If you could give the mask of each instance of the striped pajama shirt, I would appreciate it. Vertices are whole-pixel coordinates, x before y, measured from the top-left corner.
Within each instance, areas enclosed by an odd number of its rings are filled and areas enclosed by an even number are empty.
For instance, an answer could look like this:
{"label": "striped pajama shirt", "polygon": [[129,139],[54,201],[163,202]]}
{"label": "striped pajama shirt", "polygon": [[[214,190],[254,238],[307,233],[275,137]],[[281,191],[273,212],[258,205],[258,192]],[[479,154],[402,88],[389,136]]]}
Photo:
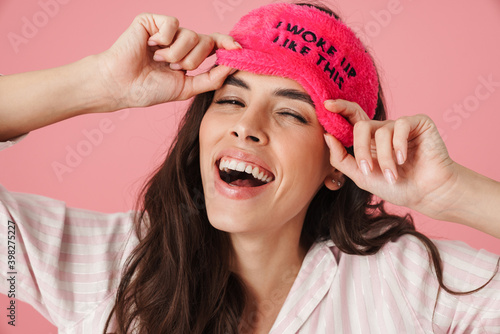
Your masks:
{"label": "striped pajama shirt", "polygon": [[[331,240],[314,244],[308,252],[296,278],[284,275],[284,279],[293,279],[293,285],[271,330],[272,334],[289,333],[500,333],[500,274],[496,275],[485,288],[471,295],[457,296],[441,291],[438,296],[438,283],[431,267],[426,249],[414,236],[404,236],[384,246],[377,254],[369,256],[357,256],[341,253]],[[37,195],[10,192],[0,185],[0,254],[7,254],[7,239],[9,226],[16,226],[16,299],[28,302],[59,329],[59,333],[101,333],[112,307],[122,268],[127,257],[138,241],[132,231],[134,212],[108,214],[66,207],[64,202]],[[445,283],[451,288],[461,291],[470,290],[482,285],[491,277],[495,269],[498,256],[482,250],[478,251],[459,241],[435,241],[443,258]],[[6,256],[0,256],[0,292],[6,294],[9,288],[7,279],[9,270]],[[12,142],[0,143],[0,149],[11,146]],[[274,299],[272,293],[266,302],[272,304]]]}

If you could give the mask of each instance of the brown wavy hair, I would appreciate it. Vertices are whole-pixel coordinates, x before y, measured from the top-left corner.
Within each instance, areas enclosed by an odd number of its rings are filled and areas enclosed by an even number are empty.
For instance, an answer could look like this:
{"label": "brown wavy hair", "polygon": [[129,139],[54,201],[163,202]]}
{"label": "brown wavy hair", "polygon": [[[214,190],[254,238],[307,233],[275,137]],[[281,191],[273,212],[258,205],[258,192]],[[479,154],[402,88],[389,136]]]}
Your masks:
{"label": "brown wavy hair", "polygon": [[[205,208],[199,161],[199,128],[205,112],[211,104],[214,95],[213,91],[196,96],[180,124],[179,131],[171,146],[164,162],[145,185],[141,193],[135,229],[139,242],[127,260],[117,292],[114,306],[106,322],[105,333],[113,320],[116,324],[118,333],[123,334],[131,332],[144,333],[237,333],[247,298],[242,280],[228,268],[232,249],[228,233],[216,229],[210,224]],[[361,256],[375,254],[386,244],[406,234],[414,235],[426,246],[441,289],[453,294],[466,294],[475,292],[487,284],[473,291],[461,292],[452,291],[444,285],[441,259],[438,250],[431,240],[417,231],[410,215],[400,216],[388,213],[384,207],[384,201],[374,202],[372,194],[361,189],[348,178],[340,191],[331,191],[323,186],[314,197],[307,211],[301,236],[301,244],[307,247],[318,241],[331,239],[342,252]],[[375,120],[386,120],[386,111],[383,93],[380,84]],[[337,15],[323,6],[314,6],[339,19]],[[304,3],[298,5],[312,5]]]}

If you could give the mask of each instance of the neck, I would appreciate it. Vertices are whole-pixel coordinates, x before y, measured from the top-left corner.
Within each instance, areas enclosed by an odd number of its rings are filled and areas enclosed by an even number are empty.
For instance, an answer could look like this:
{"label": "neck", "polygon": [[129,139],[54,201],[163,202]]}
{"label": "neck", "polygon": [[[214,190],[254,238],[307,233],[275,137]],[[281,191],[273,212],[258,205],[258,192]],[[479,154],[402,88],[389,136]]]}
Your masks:
{"label": "neck", "polygon": [[262,235],[231,234],[231,239],[234,251],[234,256],[231,268],[243,281],[247,290],[248,299],[244,311],[248,319],[243,321],[250,322],[252,327],[260,318],[272,318],[272,323],[279,312],[299,271],[307,250],[300,246],[300,229],[294,228],[283,231],[267,232]]}

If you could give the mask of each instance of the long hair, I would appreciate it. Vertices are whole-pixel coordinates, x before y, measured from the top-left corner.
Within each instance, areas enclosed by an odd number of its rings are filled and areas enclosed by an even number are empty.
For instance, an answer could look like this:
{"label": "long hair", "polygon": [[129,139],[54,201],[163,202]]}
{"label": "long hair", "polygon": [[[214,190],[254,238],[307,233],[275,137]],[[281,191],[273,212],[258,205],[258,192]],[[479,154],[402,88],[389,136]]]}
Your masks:
{"label": "long hair", "polygon": [[[115,304],[107,320],[105,333],[113,320],[119,333],[237,333],[247,298],[244,285],[241,279],[228,268],[232,249],[228,234],[213,227],[208,219],[205,207],[199,162],[199,129],[204,114],[212,102],[214,92],[208,92],[195,97],[180,124],[179,131],[171,146],[164,162],[145,185],[141,193],[135,228],[139,243],[127,259],[115,299]],[[471,293],[482,288],[466,292],[454,292],[444,285],[442,265],[438,250],[431,240],[416,230],[410,215],[401,216],[390,214],[385,210],[383,201],[374,201],[373,195],[361,189],[347,177],[344,185],[339,191],[330,191],[324,185],[314,197],[307,211],[301,236],[301,243],[306,246],[321,240],[331,239],[341,251],[349,254],[368,255],[376,253],[386,244],[406,234],[414,235],[425,245],[441,288],[450,293],[457,294]],[[380,86],[375,120],[387,119],[383,93]],[[334,17],[339,18],[327,8],[320,8]]]}
{"label": "long hair", "polygon": [[[209,222],[205,208],[199,163],[199,130],[201,121],[213,98],[213,91],[196,96],[181,122],[179,131],[171,146],[166,159],[145,186],[141,194],[143,200],[141,212],[136,221],[135,232],[139,239],[139,243],[126,262],[124,273],[119,286],[113,311],[116,315],[119,334],[131,331],[141,333],[236,333],[237,320],[244,307],[244,288],[238,277],[229,271],[230,242],[227,234],[212,227]],[[112,318],[110,314],[106,327]]]}

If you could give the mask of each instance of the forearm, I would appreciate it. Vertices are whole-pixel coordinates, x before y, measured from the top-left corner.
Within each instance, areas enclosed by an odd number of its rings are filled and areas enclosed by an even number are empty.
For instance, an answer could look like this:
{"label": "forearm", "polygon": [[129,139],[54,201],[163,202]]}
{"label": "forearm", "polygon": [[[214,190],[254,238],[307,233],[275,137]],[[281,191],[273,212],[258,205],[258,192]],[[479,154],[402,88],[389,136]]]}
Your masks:
{"label": "forearm", "polygon": [[471,227],[491,235],[500,239],[500,183],[457,164],[455,167],[457,170],[457,177],[452,187],[447,191],[448,195],[441,199],[436,198],[436,205],[442,207],[434,219],[456,222]]}
{"label": "forearm", "polygon": [[71,64],[55,68],[0,77],[0,140],[6,140],[41,127],[82,114],[109,111],[113,110],[114,102],[107,98],[99,74],[97,56],[90,56]]}

